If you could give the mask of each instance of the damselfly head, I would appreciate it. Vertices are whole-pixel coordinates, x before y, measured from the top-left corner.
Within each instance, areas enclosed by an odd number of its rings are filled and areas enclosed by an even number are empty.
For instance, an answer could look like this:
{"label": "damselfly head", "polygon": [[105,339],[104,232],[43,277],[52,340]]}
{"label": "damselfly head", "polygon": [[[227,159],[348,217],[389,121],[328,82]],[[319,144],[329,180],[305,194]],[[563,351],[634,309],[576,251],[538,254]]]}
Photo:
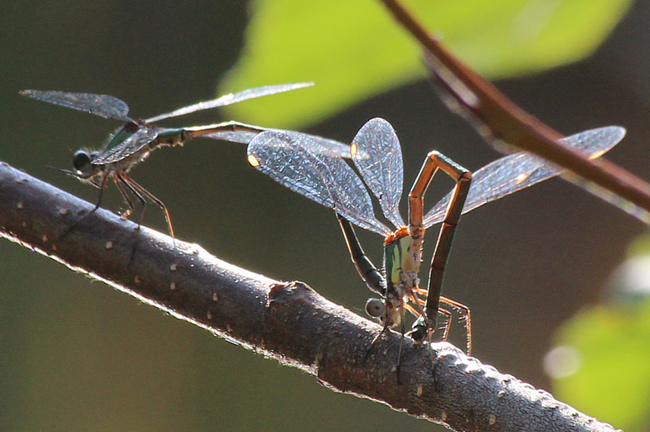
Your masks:
{"label": "damselfly head", "polygon": [[376,318],[380,318],[386,315],[386,307],[382,300],[375,298],[369,298],[366,303],[366,313],[370,316]]}
{"label": "damselfly head", "polygon": [[91,154],[84,150],[78,150],[73,157],[73,166],[77,171],[82,172],[90,165],[91,159]]}

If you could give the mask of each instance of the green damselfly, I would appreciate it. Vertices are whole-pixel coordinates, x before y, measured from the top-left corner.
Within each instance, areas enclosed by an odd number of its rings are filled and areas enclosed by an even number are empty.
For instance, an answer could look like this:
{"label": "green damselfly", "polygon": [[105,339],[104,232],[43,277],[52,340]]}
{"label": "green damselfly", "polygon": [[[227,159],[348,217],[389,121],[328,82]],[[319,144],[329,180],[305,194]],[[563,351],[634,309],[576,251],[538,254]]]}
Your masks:
{"label": "green damselfly", "polygon": [[[129,171],[158,147],[180,145],[193,138],[205,137],[237,142],[247,143],[260,132],[268,129],[232,121],[208,125],[177,128],[165,128],[157,126],[156,122],[218,107],[234,104],[247,100],[297,89],[313,85],[312,83],[290,84],[266,86],[249,89],[233,94],[228,94],[215,99],[194,104],[180,109],[143,120],[135,120],[128,116],[129,108],[125,102],[112,96],[95,94],[52,91],[24,90],[20,94],[38,100],[93,114],[105,118],[125,122],[111,136],[102,149],[94,151],[80,150],[73,155],[74,171],[56,169],[88,183],[100,189],[98,200],[95,206],[85,217],[97,210],[101,204],[103,192],[109,179],[112,178],[128,206],[122,217],[128,217],[136,207],[129,196],[129,192],[143,205],[143,213],[147,198],[157,205],[164,211],[170,234],[174,238],[174,232],[168,210],[164,203],[132,179],[129,175]],[[332,155],[345,156],[349,154],[349,146],[330,140],[313,137]]]}

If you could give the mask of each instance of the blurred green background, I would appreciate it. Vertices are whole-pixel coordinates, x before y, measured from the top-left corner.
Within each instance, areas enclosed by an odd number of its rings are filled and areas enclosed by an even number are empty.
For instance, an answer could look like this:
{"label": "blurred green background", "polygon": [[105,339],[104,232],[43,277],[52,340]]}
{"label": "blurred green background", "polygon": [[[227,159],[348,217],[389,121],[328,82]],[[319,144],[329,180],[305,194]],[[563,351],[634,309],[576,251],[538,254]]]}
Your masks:
{"label": "blurred green background", "polygon": [[[54,431],[355,430],[430,430],[435,426],[365,400],[334,393],[318,385],[313,377],[266,360],[98,283],[93,283],[48,259],[8,242],[0,242],[0,431]],[[236,1],[70,2],[11,1],[0,3],[0,101],[2,143],[0,159],[93,202],[95,190],[45,167],[49,165],[70,169],[72,153],[79,147],[97,148],[116,124],[101,118],[21,98],[17,91],[28,88],[106,93],[126,100],[134,117],[148,117],[215,96],[219,81],[236,62],[243,46],[250,4]],[[615,269],[625,260],[628,244],[646,229],[640,222],[563,181],[553,180],[489,205],[463,217],[446,277],[445,295],[472,307],[475,354],[479,359],[538,387],[554,389],[543,368],[544,355],[558,342],[557,330],[579,311],[609,299],[619,285],[610,281]],[[222,259],[274,278],[306,281],[326,297],[361,313],[368,293],[351,264],[333,212],[281,187],[248,166],[243,145],[197,140],[181,148],[160,150],[132,172],[135,179],[168,204],[178,238],[198,243]],[[650,1],[638,1],[596,54],[584,61],[533,75],[497,81],[498,87],[526,109],[565,134],[610,124],[626,126],[629,136],[606,157],[644,178],[650,178],[649,125]],[[447,112],[426,82],[415,82],[358,104],[309,128],[309,132],[348,142],[370,117],[381,116],[392,122],[403,144],[407,186],[413,181],[425,154],[434,147],[472,170],[498,158],[461,119]],[[372,233],[361,233],[361,240],[376,263],[381,259],[381,240]],[[188,125],[220,121],[219,113],[207,112],[169,124]],[[115,211],[124,207],[118,192],[111,187],[103,205]],[[150,208],[145,224],[166,231],[162,213]],[[597,396],[614,404],[626,389],[614,385]],[[294,82],[289,72],[249,86]],[[614,426],[648,431],[641,421],[623,423]],[[619,341],[614,334],[607,343],[611,354]],[[338,62],[335,53],[328,53],[323,62]],[[609,419],[585,406],[587,414]],[[640,418],[647,418],[647,404],[642,406]],[[647,338],[632,345],[648,347]],[[632,316],[625,308],[615,316]]]}

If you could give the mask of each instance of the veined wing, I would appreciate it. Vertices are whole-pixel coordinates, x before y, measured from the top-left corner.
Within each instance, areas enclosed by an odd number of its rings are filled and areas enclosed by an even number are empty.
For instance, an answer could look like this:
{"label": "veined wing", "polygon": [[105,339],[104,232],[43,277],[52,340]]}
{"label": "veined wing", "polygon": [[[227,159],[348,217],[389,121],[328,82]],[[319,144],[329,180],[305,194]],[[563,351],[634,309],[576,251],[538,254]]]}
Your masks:
{"label": "veined wing", "polygon": [[289,84],[266,86],[249,89],[233,94],[228,94],[212,100],[197,103],[174,111],[169,113],[159,115],[145,120],[146,123],[153,123],[165,119],[185,115],[199,111],[234,104],[247,100],[269,95],[280,93],[313,85],[313,83],[297,83],[295,84]]}
{"label": "veined wing", "polygon": [[236,131],[216,132],[204,136],[210,138],[239,143],[248,144],[260,133],[266,131],[271,131],[283,134],[300,134],[306,139],[316,142],[319,146],[314,146],[313,151],[321,152],[319,154],[330,157],[351,158],[350,146],[337,141],[314,135],[285,130],[260,128],[260,132],[244,131]]}
{"label": "veined wing", "polygon": [[118,162],[136,153],[158,137],[159,130],[147,127],[142,127],[128,137],[121,143],[100,154],[90,162],[94,165],[103,165]]}
{"label": "veined wing", "polygon": [[386,120],[379,118],[375,118],[368,121],[359,131],[355,137],[351,148],[352,152],[352,159],[363,179],[378,200],[385,216],[397,228],[405,226],[399,211],[399,205],[403,190],[403,165],[401,147],[397,136],[391,124]]}
{"label": "veined wing", "polygon": [[30,98],[73,109],[90,113],[101,117],[118,120],[126,122],[134,121],[127,116],[129,109],[126,103],[119,99],[112,96],[86,93],[71,93],[55,91],[24,90],[19,93]]}
{"label": "veined wing", "polygon": [[248,146],[249,162],[259,170],[283,185],[325,206],[333,209],[351,222],[362,228],[384,235],[390,234],[391,230],[375,218],[371,199],[361,180],[352,169],[343,159],[324,155],[325,151],[318,142],[305,134],[286,131],[265,131],[255,137]]}
{"label": "veined wing", "polygon": [[[476,171],[473,175],[473,179],[465,205],[463,209],[463,214],[483,205],[563,173],[566,169],[558,167],[542,158],[526,152],[518,152],[495,161]],[[559,140],[570,148],[583,153],[591,159],[597,158],[615,146],[625,136],[625,129],[612,126],[585,131]],[[427,228],[443,220],[451,195],[449,193],[431,209],[424,218],[423,227]]]}

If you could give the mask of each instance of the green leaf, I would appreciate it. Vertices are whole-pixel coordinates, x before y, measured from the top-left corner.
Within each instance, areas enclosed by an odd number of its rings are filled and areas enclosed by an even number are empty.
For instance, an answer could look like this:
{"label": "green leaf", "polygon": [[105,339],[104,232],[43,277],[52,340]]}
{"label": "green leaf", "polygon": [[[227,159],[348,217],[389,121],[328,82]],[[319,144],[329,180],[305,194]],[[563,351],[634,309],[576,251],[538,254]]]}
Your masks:
{"label": "green leaf", "polygon": [[[273,127],[296,127],[320,120],[360,101],[424,76],[419,49],[412,39],[396,24],[378,1],[360,0],[332,0],[317,2],[298,0],[253,0],[251,4],[252,17],[247,32],[246,48],[239,62],[222,83],[223,91],[236,91],[261,85],[308,81],[316,82],[316,87],[228,107],[229,114],[238,120]],[[487,78],[499,78],[537,71],[579,60],[590,54],[603,40],[630,6],[632,0],[474,0],[450,1],[412,0],[405,5],[433,32],[444,36],[444,45]]]}
{"label": "green leaf", "polygon": [[645,301],[626,305],[596,307],[583,311],[575,317],[561,330],[559,343],[566,347],[571,347],[577,355],[579,367],[576,372],[566,377],[554,380],[553,387],[555,396],[579,410],[630,432],[636,430],[645,430],[650,419],[650,324],[650,298],[646,297]]}

